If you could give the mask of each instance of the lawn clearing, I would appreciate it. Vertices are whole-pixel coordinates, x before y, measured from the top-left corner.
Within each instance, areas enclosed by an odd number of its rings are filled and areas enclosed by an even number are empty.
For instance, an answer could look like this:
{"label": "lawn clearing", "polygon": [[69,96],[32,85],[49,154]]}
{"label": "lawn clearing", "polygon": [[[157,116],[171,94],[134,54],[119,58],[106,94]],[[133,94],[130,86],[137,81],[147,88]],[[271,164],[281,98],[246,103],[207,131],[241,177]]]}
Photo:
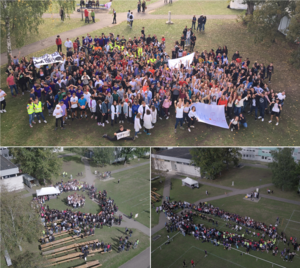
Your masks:
{"label": "lawn clearing", "polygon": [[[150,228],[150,185],[149,181],[150,173],[150,164],[123,171],[112,175],[116,179],[108,181],[97,181],[95,185],[99,191],[105,189],[108,193],[108,197],[111,197],[115,202],[121,212],[127,215],[129,215],[132,211],[133,215],[138,214],[138,218],[136,220],[146,226]],[[118,179],[120,179],[120,184],[118,184]]]}
{"label": "lawn clearing", "polygon": [[[226,190],[206,185],[199,183],[199,189],[192,189],[186,186],[182,186],[182,180],[180,179],[175,179],[175,178],[171,180],[172,182],[172,189],[170,192],[171,201],[173,200],[185,202],[186,201],[193,204],[195,202],[201,199],[225,194]],[[208,191],[209,195],[209,196],[206,195],[206,191]],[[184,178],[186,177],[181,177]],[[229,192],[231,191],[226,191]]]}
{"label": "lawn clearing", "polygon": [[[128,10],[135,12],[133,13],[137,12],[137,0],[113,0],[110,12],[111,14],[114,8],[117,13],[124,12],[128,12]],[[151,0],[149,1],[147,0],[146,3],[147,6],[156,2],[160,0]],[[117,19],[118,19],[118,15],[117,14]]]}
{"label": "lawn clearing", "polygon": [[86,213],[98,214],[101,210],[101,209],[98,204],[97,204],[90,199],[86,192],[79,191],[75,191],[80,195],[84,195],[85,197],[85,204],[83,207],[73,208],[72,206],[68,206],[67,203],[67,197],[75,192],[72,192],[64,192],[60,195],[58,199],[52,199],[46,203],[47,206],[48,204],[50,209],[54,209],[63,210],[70,209],[73,211],[78,211]]}
{"label": "lawn clearing", "polygon": [[149,162],[149,159],[147,158],[138,158],[140,159],[134,158],[136,159],[132,159],[125,164],[125,166],[123,162],[114,163],[110,165],[107,164],[103,166],[100,166],[100,164],[98,164],[92,161],[89,162],[90,166],[94,169],[100,172],[110,171],[114,171],[120,169],[125,168],[139,164],[146,163],[144,162]]}
{"label": "lawn clearing", "polygon": [[288,199],[293,200],[300,201],[300,195],[298,194],[297,194],[296,190],[288,191],[283,191],[278,188],[275,187],[275,186],[272,186],[268,187],[262,188],[261,187],[260,192],[264,194],[268,194],[267,192],[268,189],[273,190],[273,194],[269,194],[271,196]]}
{"label": "lawn clearing", "polygon": [[[234,188],[241,189],[246,189],[248,188],[266,184],[268,183],[272,183],[271,174],[271,170],[267,169],[247,166],[240,168],[231,168],[228,170],[224,170],[219,177],[214,180],[207,180],[207,182],[218,185],[226,186],[231,187],[232,185],[232,181],[234,181]],[[201,179],[204,180],[206,179]]]}
{"label": "lawn clearing", "polygon": [[[62,22],[60,18],[45,18],[43,23],[37,27],[39,32],[38,34],[29,32],[25,39],[24,44],[24,46],[37,42],[41,40],[58,34],[64,32],[77,28],[83,27],[88,25],[83,21],[80,20],[82,19],[66,18],[64,22]],[[2,38],[1,41],[1,53],[3,53],[7,51],[6,40],[6,38]],[[12,49],[16,49],[16,44],[14,39],[12,37]],[[53,44],[55,44],[55,37],[54,36],[53,40]],[[99,18],[94,21],[99,21]],[[63,45],[65,41],[66,40],[63,40]],[[88,31],[88,26],[87,28],[87,33]],[[12,55],[15,56],[19,56],[17,55]]]}
{"label": "lawn clearing", "polygon": [[[271,86],[276,92],[286,90],[287,97],[281,117],[279,127],[267,122],[269,117],[267,115],[265,122],[255,121],[253,116],[247,116],[248,129],[242,128],[238,133],[197,122],[195,130],[190,133],[186,130],[178,130],[177,134],[174,134],[175,117],[172,108],[170,120],[158,120],[155,128],[151,130],[152,135],[149,137],[143,134],[136,141],[117,141],[118,146],[153,146],[157,145],[164,146],[208,146],[212,145],[217,146],[266,146],[292,146],[300,142],[300,135],[298,134],[300,113],[297,107],[300,92],[296,90],[299,86],[300,80],[300,70],[293,69],[287,62],[290,49],[282,40],[283,36],[279,35],[276,43],[270,47],[262,44],[254,44],[253,36],[249,34],[244,26],[234,20],[210,20],[206,26],[206,30],[204,34],[197,33],[197,40],[195,50],[201,51],[205,49],[215,49],[219,46],[227,45],[230,59],[234,51],[239,50],[243,58],[249,57],[252,65],[255,60],[267,64],[272,61],[276,69]],[[29,127],[26,106],[28,99],[28,93],[23,97],[12,98],[5,82],[5,68],[1,67],[1,84],[3,89],[7,94],[7,113],[1,115],[1,133],[3,146],[43,145],[54,146],[60,145],[71,146],[113,146],[117,144],[102,138],[103,134],[113,135],[117,127],[106,126],[100,129],[95,120],[88,119],[84,120],[67,121],[67,125],[65,130],[54,131],[55,119],[48,116],[46,110],[44,113],[48,124],[36,124],[33,128]],[[124,22],[113,27],[109,27],[89,33],[93,36],[111,32],[129,37],[139,36],[141,27],[145,26],[146,33],[154,33],[159,37],[164,34],[167,44],[167,50],[169,54],[174,43],[180,36],[185,25],[189,24],[191,20],[174,20],[174,25],[166,25],[164,20],[141,20],[136,22],[131,30]],[[56,45],[37,52],[34,56],[38,56],[55,51]],[[124,128],[130,128],[133,136],[133,126],[125,123]],[[89,138],[85,139],[88,132]]]}
{"label": "lawn clearing", "polygon": [[[52,180],[53,183],[59,182],[62,180],[66,181],[69,180],[71,173],[73,178],[73,179],[82,180],[84,180],[83,179],[85,175],[85,166],[83,162],[81,160],[81,156],[77,155],[72,155],[74,156],[68,156],[62,157],[63,162],[62,167],[60,171],[60,175],[57,177],[53,177]],[[67,172],[67,178],[62,175],[63,172]],[[78,176],[78,172],[79,173],[82,172],[83,174],[83,176]]]}
{"label": "lawn clearing", "polygon": [[[206,15],[239,15],[243,13],[243,10],[236,10],[228,9],[227,7],[229,3],[227,0],[220,1],[200,0],[178,0],[171,5],[165,5],[161,8],[157,9],[156,11],[150,14],[161,15],[166,15],[170,10],[173,15],[191,15],[190,26],[194,14],[198,18],[201,14]],[[196,26],[197,28],[197,23]]]}

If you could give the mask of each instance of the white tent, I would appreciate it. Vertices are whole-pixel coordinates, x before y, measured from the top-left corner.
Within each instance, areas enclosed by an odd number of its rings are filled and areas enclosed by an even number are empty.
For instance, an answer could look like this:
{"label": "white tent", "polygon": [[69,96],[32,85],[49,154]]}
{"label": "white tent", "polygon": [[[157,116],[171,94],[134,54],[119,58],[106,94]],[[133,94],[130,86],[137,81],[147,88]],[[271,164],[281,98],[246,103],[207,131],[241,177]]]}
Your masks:
{"label": "white tent", "polygon": [[244,1],[242,0],[233,0],[235,1],[230,1],[230,9],[245,10],[247,10],[247,4],[243,4]]}
{"label": "white tent", "polygon": [[38,190],[36,190],[36,195],[38,196],[53,195],[60,194],[60,192],[57,188],[53,187],[44,187],[46,188],[42,188]]}
{"label": "white tent", "polygon": [[182,186],[197,187],[197,188],[199,187],[199,183],[195,180],[192,179],[188,177],[186,177],[186,178],[182,180]]}

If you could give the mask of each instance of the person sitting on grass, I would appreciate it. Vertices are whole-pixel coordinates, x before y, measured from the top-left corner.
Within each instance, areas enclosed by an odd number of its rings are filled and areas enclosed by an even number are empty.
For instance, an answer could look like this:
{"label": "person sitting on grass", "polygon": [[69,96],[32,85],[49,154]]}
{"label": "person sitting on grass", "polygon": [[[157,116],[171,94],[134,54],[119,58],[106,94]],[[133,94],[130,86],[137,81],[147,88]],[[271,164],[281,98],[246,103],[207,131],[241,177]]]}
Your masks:
{"label": "person sitting on grass", "polygon": [[230,121],[229,126],[229,130],[230,128],[232,132],[233,130],[234,129],[238,130],[240,129],[239,122],[239,116],[236,116]]}
{"label": "person sitting on grass", "polygon": [[[103,138],[106,138],[111,141],[115,141],[119,140],[117,138],[117,134],[120,133],[127,131],[130,131],[130,129],[124,129],[123,125],[120,125],[119,129],[115,134],[114,132],[114,137],[110,137],[106,134],[103,135]],[[135,140],[134,136],[133,138],[131,137],[125,137],[120,139],[121,140]]]}

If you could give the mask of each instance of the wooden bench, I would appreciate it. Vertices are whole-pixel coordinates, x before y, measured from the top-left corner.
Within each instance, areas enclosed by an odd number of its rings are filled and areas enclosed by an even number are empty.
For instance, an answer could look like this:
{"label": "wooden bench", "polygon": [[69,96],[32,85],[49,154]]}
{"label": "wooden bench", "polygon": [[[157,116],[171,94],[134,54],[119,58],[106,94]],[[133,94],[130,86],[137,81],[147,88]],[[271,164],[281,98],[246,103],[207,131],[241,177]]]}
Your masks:
{"label": "wooden bench", "polygon": [[152,191],[157,191],[159,189],[155,188],[152,188]]}
{"label": "wooden bench", "polygon": [[98,239],[94,240],[92,240],[83,242],[81,243],[77,243],[70,245],[55,249],[47,251],[42,252],[43,257],[44,256],[49,255],[54,255],[62,253],[67,251],[74,250],[75,248],[83,246],[87,244],[93,244],[94,242],[97,243],[98,241]]}
{"label": "wooden bench", "polygon": [[99,263],[99,260],[95,260],[95,261],[86,262],[85,264],[79,266],[73,267],[71,268],[87,268],[94,267],[92,268],[100,267],[103,265]]}
{"label": "wooden bench", "polygon": [[151,191],[151,193],[152,195],[158,197],[156,198],[161,198],[161,195],[153,191]]}
{"label": "wooden bench", "polygon": [[[58,237],[69,234],[70,233],[74,230],[72,229],[68,230],[66,230],[56,233],[55,232],[52,234],[55,238]],[[50,235],[45,235],[45,237],[41,237],[40,240],[40,241],[44,238],[49,238]]]}
{"label": "wooden bench", "polygon": [[[62,263],[63,263],[79,259],[82,259],[82,256],[79,256],[80,257],[76,257],[69,259],[64,260],[59,262],[47,264],[48,265],[43,265],[46,267],[58,265]],[[89,257],[94,256],[94,254],[91,254],[86,257]],[[82,255],[82,253],[80,254]]]}
{"label": "wooden bench", "polygon": [[152,201],[157,202],[159,201],[154,197],[153,196],[151,197]]}

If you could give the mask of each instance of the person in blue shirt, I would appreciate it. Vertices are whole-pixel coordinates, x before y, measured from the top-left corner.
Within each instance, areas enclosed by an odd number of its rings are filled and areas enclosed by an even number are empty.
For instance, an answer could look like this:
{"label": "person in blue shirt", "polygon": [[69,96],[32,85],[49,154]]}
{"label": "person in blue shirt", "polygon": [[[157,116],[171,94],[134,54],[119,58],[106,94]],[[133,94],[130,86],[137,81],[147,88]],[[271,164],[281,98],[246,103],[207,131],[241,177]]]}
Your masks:
{"label": "person in blue shirt", "polygon": [[42,89],[40,85],[35,86],[33,87],[35,90],[35,94],[38,99],[41,100],[41,95],[43,90],[44,91],[44,89]]}
{"label": "person in blue shirt", "polygon": [[87,118],[87,113],[86,109],[87,105],[87,101],[82,94],[79,100],[78,98],[79,109],[80,113],[80,119],[83,118],[83,111],[85,115],[86,120]]}
{"label": "person in blue shirt", "polygon": [[82,88],[79,88],[76,93],[76,95],[78,98],[79,100],[83,94],[82,90],[80,89]]}
{"label": "person in blue shirt", "polygon": [[139,106],[140,106],[136,100],[135,99],[133,106],[132,104],[132,109],[133,121],[134,123],[135,117],[138,113]]}

